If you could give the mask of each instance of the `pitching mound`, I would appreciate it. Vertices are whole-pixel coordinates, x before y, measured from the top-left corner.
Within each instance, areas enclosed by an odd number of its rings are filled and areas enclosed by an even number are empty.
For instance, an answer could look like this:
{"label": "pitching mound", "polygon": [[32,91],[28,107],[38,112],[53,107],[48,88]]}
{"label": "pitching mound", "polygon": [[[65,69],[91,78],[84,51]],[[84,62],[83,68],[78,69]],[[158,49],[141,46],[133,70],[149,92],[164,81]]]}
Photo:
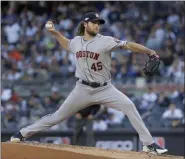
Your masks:
{"label": "pitching mound", "polygon": [[18,143],[2,142],[1,145],[2,159],[183,159],[183,157],[171,156],[157,156],[142,152],[126,151],[117,151],[105,150],[96,148],[88,147],[84,147],[68,145],[57,145],[51,144],[31,143]]}

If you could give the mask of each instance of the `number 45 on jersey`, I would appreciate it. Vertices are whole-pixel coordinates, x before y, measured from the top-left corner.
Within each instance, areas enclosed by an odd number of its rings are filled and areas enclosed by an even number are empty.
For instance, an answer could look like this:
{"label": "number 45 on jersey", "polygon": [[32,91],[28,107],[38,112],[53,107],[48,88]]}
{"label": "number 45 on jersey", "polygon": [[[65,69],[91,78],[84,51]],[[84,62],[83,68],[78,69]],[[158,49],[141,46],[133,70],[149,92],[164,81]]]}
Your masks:
{"label": "number 45 on jersey", "polygon": [[91,67],[91,70],[98,71],[99,71],[103,69],[102,62],[96,62],[98,63],[93,63]]}

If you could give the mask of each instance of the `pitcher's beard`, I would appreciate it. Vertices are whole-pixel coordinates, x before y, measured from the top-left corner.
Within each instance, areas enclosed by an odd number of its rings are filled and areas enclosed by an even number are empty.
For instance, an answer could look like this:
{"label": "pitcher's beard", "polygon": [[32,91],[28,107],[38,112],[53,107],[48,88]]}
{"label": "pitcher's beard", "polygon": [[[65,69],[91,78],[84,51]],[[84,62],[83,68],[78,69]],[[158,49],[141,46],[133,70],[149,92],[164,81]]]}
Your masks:
{"label": "pitcher's beard", "polygon": [[90,36],[94,37],[98,34],[94,32],[87,29],[86,31]]}

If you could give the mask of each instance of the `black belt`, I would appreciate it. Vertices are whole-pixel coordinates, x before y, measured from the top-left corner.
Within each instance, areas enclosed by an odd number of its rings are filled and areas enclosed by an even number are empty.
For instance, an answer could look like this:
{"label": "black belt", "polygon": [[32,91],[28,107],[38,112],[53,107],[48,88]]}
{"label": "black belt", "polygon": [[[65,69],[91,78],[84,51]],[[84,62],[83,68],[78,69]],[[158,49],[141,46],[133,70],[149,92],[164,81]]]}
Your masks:
{"label": "black belt", "polygon": [[[95,82],[86,82],[88,81],[81,80],[80,82],[85,85],[95,88],[102,87],[102,86],[106,86],[107,84],[107,82],[103,83],[103,84]],[[77,78],[78,80],[80,79],[78,78]]]}

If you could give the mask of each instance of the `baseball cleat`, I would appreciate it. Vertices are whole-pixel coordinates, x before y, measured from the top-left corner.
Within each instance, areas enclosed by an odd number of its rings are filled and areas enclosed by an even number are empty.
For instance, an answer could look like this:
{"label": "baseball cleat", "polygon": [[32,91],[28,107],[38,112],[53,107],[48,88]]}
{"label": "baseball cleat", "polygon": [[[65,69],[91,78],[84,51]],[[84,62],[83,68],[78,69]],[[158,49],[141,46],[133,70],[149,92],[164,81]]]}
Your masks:
{"label": "baseball cleat", "polygon": [[168,150],[161,147],[155,143],[153,143],[153,144],[145,146],[143,146],[143,150],[144,152],[148,152],[154,154],[163,154],[167,152],[168,152]]}
{"label": "baseball cleat", "polygon": [[15,143],[20,142],[25,140],[26,138],[25,139],[19,131],[18,133],[17,133],[11,137],[10,141]]}

